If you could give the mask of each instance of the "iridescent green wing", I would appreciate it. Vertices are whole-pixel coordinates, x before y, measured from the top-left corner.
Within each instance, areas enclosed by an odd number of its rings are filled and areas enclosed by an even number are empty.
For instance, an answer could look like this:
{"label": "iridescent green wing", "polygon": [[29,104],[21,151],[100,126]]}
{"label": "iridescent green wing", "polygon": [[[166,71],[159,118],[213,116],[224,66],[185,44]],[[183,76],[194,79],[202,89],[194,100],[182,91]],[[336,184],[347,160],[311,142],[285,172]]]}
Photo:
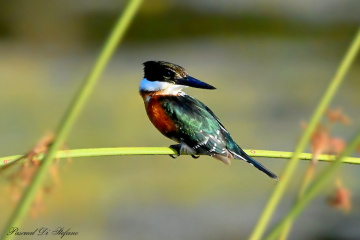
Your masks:
{"label": "iridescent green wing", "polygon": [[194,149],[199,153],[203,153],[211,155],[217,154],[226,155],[227,153],[226,147],[227,145],[227,134],[224,134],[226,130],[213,113],[202,103],[196,99],[185,94],[178,96],[164,96],[160,100],[167,115],[173,120],[177,127],[177,131],[172,134],[171,138],[179,142],[183,142]]}

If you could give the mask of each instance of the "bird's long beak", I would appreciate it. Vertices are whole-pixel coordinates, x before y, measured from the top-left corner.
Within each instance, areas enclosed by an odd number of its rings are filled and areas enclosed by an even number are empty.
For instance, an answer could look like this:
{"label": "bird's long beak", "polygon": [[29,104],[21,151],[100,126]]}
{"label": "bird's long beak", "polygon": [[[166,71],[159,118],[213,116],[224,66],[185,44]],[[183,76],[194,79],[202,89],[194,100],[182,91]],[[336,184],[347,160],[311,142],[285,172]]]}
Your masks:
{"label": "bird's long beak", "polygon": [[196,88],[207,89],[216,89],[216,88],[208,84],[190,76],[185,77],[187,78],[176,79],[175,82],[176,85],[180,85],[192,87]]}

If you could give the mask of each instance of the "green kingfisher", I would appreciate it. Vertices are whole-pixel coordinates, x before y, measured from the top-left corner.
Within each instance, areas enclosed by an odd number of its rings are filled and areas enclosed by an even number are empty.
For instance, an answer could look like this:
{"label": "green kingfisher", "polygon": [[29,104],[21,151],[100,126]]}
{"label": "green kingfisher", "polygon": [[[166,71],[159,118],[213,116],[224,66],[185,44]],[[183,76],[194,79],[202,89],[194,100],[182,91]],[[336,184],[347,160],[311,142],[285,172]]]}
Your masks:
{"label": "green kingfisher", "polygon": [[185,153],[197,158],[196,155],[209,155],[227,164],[230,164],[230,159],[240,159],[247,162],[274,179],[278,179],[277,176],[245,153],[232,138],[224,126],[216,116],[205,104],[181,91],[183,88],[190,87],[205,89],[214,89],[216,88],[193,77],[189,76],[184,68],[178,65],[162,61],[148,61],[144,63],[144,77],[140,83],[139,90],[140,94],[143,98],[147,114],[153,125],[165,136],[175,141],[180,144],[170,146],[180,154]]}

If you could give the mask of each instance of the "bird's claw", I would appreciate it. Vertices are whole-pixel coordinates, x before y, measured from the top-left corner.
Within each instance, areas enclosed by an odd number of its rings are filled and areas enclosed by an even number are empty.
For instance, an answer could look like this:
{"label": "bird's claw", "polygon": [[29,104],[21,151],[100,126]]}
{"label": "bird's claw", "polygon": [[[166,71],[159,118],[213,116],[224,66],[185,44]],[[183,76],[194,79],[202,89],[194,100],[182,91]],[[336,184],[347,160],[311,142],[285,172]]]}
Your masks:
{"label": "bird's claw", "polygon": [[177,152],[179,154],[173,155],[175,154],[168,155],[171,157],[174,159],[175,159],[180,156],[180,149],[181,145],[179,144],[175,145],[170,145],[170,149],[171,148]]}
{"label": "bird's claw", "polygon": [[[175,159],[180,156],[181,148],[181,144],[177,144],[175,145],[170,145],[170,148],[174,149],[178,154],[176,155],[168,155],[171,157],[174,159]],[[192,158],[197,159],[201,156],[197,155],[192,155],[191,154]]]}

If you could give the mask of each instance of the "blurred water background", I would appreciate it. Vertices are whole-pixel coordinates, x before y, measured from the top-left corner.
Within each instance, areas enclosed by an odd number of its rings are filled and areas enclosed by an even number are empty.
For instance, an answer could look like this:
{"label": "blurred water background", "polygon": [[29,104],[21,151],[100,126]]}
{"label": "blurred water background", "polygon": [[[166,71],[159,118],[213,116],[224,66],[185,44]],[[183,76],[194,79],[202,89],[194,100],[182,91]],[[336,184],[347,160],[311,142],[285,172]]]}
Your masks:
{"label": "blurred water background", "polygon": [[[185,91],[206,103],[217,115],[242,148],[292,151],[302,131],[299,122],[308,120],[350,43],[359,23],[360,2],[356,0],[286,1],[204,1],[157,0],[145,1],[125,40],[118,49],[66,143],[70,149],[103,147],[168,146],[174,143],[159,134],[147,118],[141,98],[138,93],[138,85],[143,76],[142,63],[148,60],[164,60],[184,66],[191,75],[218,88],[214,91],[191,89]],[[80,233],[73,239],[245,239],[250,233],[276,183],[249,165],[235,160],[229,167],[209,157],[202,157],[197,160],[184,156],[174,160],[167,156],[124,156],[81,159],[74,159],[73,163],[61,162],[60,171],[61,185],[45,198],[45,210],[36,218],[28,218],[21,229],[26,232],[42,226],[53,228],[64,226]],[[16,0],[0,1],[0,156],[21,154],[30,149],[41,136],[55,128],[79,86],[93,64],[108,33],[124,5],[125,1],[75,1]],[[353,207],[349,215],[333,209],[326,204],[327,197],[334,189],[333,181],[313,202],[296,222],[290,239],[360,239],[360,201],[360,167],[347,165],[339,173],[345,185],[352,191]],[[332,103],[332,107],[341,107],[352,119],[352,126],[335,126],[333,133],[348,140],[360,126],[359,61],[358,59]],[[275,224],[291,205],[307,162],[302,161],[293,182],[272,223]],[[4,226],[14,206],[3,191],[0,201],[0,226]],[[287,161],[276,159],[257,159],[276,173],[280,174]],[[2,178],[0,187],[8,183]],[[319,163],[318,170],[327,164]]]}

